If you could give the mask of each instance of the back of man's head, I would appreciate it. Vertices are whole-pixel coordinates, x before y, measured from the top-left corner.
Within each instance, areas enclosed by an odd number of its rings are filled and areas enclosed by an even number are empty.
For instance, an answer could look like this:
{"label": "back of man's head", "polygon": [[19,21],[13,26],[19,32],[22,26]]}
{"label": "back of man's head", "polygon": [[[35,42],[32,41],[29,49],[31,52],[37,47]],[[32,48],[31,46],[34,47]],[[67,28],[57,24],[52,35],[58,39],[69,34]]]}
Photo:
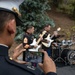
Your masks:
{"label": "back of man's head", "polygon": [[8,20],[10,20],[15,19],[16,21],[16,25],[19,26],[17,25],[22,25],[23,24],[19,17],[20,17],[19,6],[24,0],[0,0],[0,33],[1,33],[3,29],[6,22],[8,22]]}
{"label": "back of man's head", "polygon": [[3,11],[0,11],[0,33],[2,33],[5,27],[6,23],[8,23],[9,20],[15,19],[15,16],[11,13]]}

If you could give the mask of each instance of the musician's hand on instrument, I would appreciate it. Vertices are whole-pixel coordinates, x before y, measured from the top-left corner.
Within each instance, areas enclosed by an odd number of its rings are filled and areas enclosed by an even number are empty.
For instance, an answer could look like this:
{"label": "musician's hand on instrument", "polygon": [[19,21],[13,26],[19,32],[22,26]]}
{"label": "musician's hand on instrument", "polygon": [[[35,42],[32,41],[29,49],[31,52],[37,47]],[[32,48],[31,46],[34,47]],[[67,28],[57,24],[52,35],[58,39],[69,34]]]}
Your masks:
{"label": "musician's hand on instrument", "polygon": [[38,38],[41,40],[43,40],[43,37],[41,36]]}
{"label": "musician's hand on instrument", "polygon": [[35,45],[34,48],[37,48],[38,45]]}
{"label": "musician's hand on instrument", "polygon": [[57,47],[59,45],[57,43],[53,43],[53,45]]}
{"label": "musician's hand on instrument", "polygon": [[10,59],[16,61],[18,63],[23,64],[27,63],[25,61],[21,61],[17,59],[21,54],[24,50],[25,52],[25,49],[21,49],[19,48],[23,45],[21,44],[19,44],[14,50],[14,52],[12,56],[11,58],[10,56]]}
{"label": "musician's hand on instrument", "polygon": [[38,36],[41,37],[41,34]]}
{"label": "musician's hand on instrument", "polygon": [[40,40],[43,40],[42,34],[39,35]]}
{"label": "musician's hand on instrument", "polygon": [[57,36],[58,34],[58,32],[56,31],[54,31],[54,35]]}
{"label": "musician's hand on instrument", "polygon": [[42,36],[41,38],[40,36],[40,40],[43,40]]}
{"label": "musician's hand on instrument", "polygon": [[30,47],[31,46],[27,44],[23,47],[26,49]]}
{"label": "musician's hand on instrument", "polygon": [[51,41],[47,40],[45,41],[48,43]]}

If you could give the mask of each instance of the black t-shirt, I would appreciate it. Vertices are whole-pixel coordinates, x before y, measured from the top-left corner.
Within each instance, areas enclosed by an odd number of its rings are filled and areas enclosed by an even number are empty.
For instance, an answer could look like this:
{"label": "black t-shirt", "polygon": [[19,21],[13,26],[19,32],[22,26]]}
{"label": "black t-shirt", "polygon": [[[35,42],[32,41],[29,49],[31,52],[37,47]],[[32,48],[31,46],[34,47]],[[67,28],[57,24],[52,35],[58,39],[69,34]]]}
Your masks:
{"label": "black t-shirt", "polygon": [[[50,47],[47,47],[42,44],[42,49],[47,50],[51,49],[50,50],[53,48],[52,47],[52,43],[57,41],[57,38],[59,38],[59,36],[50,35],[51,39],[54,40],[51,44]],[[43,40],[45,40],[45,39],[50,33],[51,32],[46,32],[43,37]],[[42,32],[41,31],[41,33],[42,33]],[[51,36],[52,36],[52,37],[51,38]],[[42,42],[42,41],[41,40],[41,42]]]}
{"label": "black t-shirt", "polygon": [[23,48],[26,44],[30,45],[33,41],[34,37],[32,34],[26,33],[25,32],[23,39]]}
{"label": "black t-shirt", "polygon": [[[52,47],[47,47],[42,44],[42,49],[47,50],[51,48]],[[45,38],[48,36],[49,32],[46,32],[44,36],[43,37],[43,38],[45,42]]]}

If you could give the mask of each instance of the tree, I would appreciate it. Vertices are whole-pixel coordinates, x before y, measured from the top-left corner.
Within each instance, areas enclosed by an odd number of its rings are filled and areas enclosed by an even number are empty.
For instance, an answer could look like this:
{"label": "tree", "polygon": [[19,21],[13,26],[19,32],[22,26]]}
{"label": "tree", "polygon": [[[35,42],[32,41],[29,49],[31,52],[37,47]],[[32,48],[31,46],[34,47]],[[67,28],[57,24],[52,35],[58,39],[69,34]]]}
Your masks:
{"label": "tree", "polygon": [[[46,24],[51,24],[52,26],[56,26],[55,25],[52,19],[49,18],[46,12],[47,10],[51,10],[49,3],[48,5],[48,0],[24,0],[24,1],[20,6],[20,11],[22,15],[22,20],[24,23],[24,25],[19,27],[18,26],[18,30],[17,34],[22,33],[22,29],[23,31],[25,29],[27,25],[33,25],[36,29],[36,33],[39,29],[43,29],[41,28]],[[20,31],[21,31],[21,32],[20,33]]]}

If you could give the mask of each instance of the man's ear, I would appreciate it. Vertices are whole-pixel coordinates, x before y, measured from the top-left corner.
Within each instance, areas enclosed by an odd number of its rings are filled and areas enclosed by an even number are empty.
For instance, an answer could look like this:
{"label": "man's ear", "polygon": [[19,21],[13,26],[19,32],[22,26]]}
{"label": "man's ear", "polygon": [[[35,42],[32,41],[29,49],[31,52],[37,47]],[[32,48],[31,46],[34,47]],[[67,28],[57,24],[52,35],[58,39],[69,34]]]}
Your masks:
{"label": "man's ear", "polygon": [[7,26],[7,31],[11,34],[15,33],[15,30],[13,24],[14,20],[10,20],[10,21]]}

